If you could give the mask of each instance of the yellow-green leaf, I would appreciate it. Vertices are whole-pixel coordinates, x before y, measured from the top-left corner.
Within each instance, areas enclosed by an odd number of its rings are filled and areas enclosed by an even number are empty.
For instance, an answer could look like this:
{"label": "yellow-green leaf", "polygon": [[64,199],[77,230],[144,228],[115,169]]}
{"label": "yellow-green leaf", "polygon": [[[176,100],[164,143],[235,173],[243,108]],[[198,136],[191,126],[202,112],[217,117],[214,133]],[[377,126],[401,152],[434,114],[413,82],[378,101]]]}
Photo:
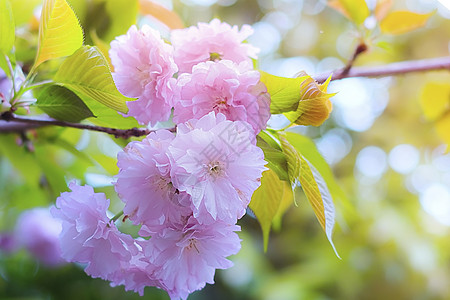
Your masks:
{"label": "yellow-green leaf", "polygon": [[[106,59],[100,51],[95,47],[87,46],[83,46],[72,55],[66,59],[54,77],[54,81],[61,84],[75,92],[80,96],[83,95],[119,112],[126,113],[127,111],[126,101],[131,99],[124,96],[118,91],[115,85]],[[96,114],[95,110],[91,110]]]}
{"label": "yellow-green leaf", "polygon": [[304,81],[305,77],[290,78],[275,76],[260,70],[261,76],[260,80],[267,86],[267,90],[271,97],[270,112],[273,114],[278,114],[291,111],[295,111],[297,109],[299,100],[300,100],[301,84]]}
{"label": "yellow-green leaf", "polygon": [[0,52],[7,54],[12,48],[14,44],[15,36],[15,26],[12,9],[9,0],[0,0]]}
{"label": "yellow-green leaf", "polygon": [[331,7],[342,13],[346,17],[357,25],[361,25],[370,14],[367,4],[365,0],[332,0],[327,3]]}
{"label": "yellow-green leaf", "polygon": [[280,231],[281,229],[282,218],[288,209],[292,206],[294,198],[292,189],[290,185],[286,182],[285,182],[283,186],[283,198],[281,199],[279,207],[277,212],[275,216],[273,217],[272,228],[275,231]]}
{"label": "yellow-green leaf", "polygon": [[332,234],[335,221],[335,210],[331,195],[324,180],[318,171],[304,158],[300,156],[301,160],[300,183],[305,194],[313,209],[318,220],[326,234],[326,235],[336,254],[339,257],[336,249],[332,241]]}
{"label": "yellow-green leaf", "polygon": [[425,14],[418,14],[413,12],[407,11],[396,11],[390,13],[382,20],[380,24],[380,28],[383,33],[394,34],[402,34],[416,29],[424,26],[429,18],[433,13]]}
{"label": "yellow-green leaf", "polygon": [[449,152],[450,150],[450,111],[449,111],[437,121],[435,125],[437,131],[442,140],[447,144],[447,148],[446,151]]}
{"label": "yellow-green leaf", "polygon": [[285,137],[284,133],[279,133],[279,140],[280,140],[283,152],[286,158],[288,171],[289,180],[292,186],[298,185],[300,173],[301,164],[301,160],[300,156],[298,152],[289,142]]}
{"label": "yellow-green leaf", "polygon": [[442,83],[430,82],[425,85],[422,91],[420,99],[420,103],[425,116],[428,120],[433,121],[441,117],[446,111],[450,110],[450,83]]}
{"label": "yellow-green leaf", "polygon": [[261,185],[253,194],[249,206],[256,216],[261,226],[263,234],[264,244],[264,251],[267,251],[269,235],[273,219],[277,213],[284,193],[284,182],[280,181],[276,173],[271,170],[268,170],[263,173],[261,180]]}
{"label": "yellow-green leaf", "polygon": [[71,8],[65,0],[45,0],[42,8],[41,21],[39,28],[38,50],[34,67],[35,68],[43,62],[47,60],[71,55],[75,51],[83,45],[83,31],[75,14]]}
{"label": "yellow-green leaf", "polygon": [[263,131],[261,131],[257,137],[257,146],[263,150],[265,159],[268,163],[268,167],[276,173],[281,180],[285,181],[289,181],[287,163],[285,155],[280,147],[273,138]]}
{"label": "yellow-green leaf", "polygon": [[331,79],[331,75],[323,85],[318,85],[312,77],[307,76],[300,86],[300,97],[297,110],[293,112],[288,112],[284,114],[290,121],[300,125],[308,125],[319,126],[327,119],[332,109],[332,105],[329,99],[335,94],[327,94],[326,92],[328,84]]}
{"label": "yellow-green leaf", "polygon": [[138,11],[138,0],[104,0],[106,12],[109,18],[109,26],[107,31],[105,35],[101,35],[102,39],[109,43],[112,40],[117,36],[126,33],[130,26],[137,23],[136,22]]}

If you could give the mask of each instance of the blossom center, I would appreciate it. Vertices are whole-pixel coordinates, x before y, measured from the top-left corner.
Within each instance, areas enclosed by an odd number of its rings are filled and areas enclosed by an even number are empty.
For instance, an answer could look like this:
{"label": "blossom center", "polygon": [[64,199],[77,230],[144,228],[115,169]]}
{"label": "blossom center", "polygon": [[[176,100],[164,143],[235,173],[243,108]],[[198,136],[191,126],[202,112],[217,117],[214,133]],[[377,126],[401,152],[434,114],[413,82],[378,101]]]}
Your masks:
{"label": "blossom center", "polygon": [[214,62],[222,60],[222,56],[224,56],[216,52],[211,52],[210,55],[210,59],[208,60],[213,61],[214,61]]}
{"label": "blossom center", "polygon": [[190,250],[194,248],[197,252],[197,253],[201,253],[200,252],[196,245],[197,241],[196,239],[192,238],[191,237],[188,241],[188,245],[186,247],[187,250]]}
{"label": "blossom center", "polygon": [[218,161],[213,161],[206,165],[207,172],[209,175],[215,178],[222,176],[224,172],[224,168],[225,170],[223,163],[222,163]]}
{"label": "blossom center", "polygon": [[213,110],[217,113],[222,112],[226,112],[228,108],[227,102],[227,98],[225,97],[217,97],[213,106]]}

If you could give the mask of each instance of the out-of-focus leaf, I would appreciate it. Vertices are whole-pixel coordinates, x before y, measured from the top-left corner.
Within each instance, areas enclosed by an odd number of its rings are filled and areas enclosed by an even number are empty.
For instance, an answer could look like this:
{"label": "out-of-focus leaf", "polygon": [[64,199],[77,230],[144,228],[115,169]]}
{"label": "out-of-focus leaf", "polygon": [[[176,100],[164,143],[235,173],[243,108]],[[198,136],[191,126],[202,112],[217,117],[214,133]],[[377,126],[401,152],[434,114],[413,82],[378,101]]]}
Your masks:
{"label": "out-of-focus leaf", "polygon": [[44,61],[51,59],[70,55],[83,45],[83,31],[75,14],[71,8],[65,0],[45,0],[43,5],[39,30],[39,35],[38,50],[34,67],[35,68]]}
{"label": "out-of-focus leaf", "polygon": [[38,5],[42,4],[42,0],[10,0],[14,17],[14,21],[16,26],[20,26],[26,23],[27,23],[32,19],[34,10]]}
{"label": "out-of-focus leaf", "polygon": [[13,14],[11,6],[9,0],[0,0],[0,52],[7,54],[12,48],[14,44],[15,36],[15,26]]}
{"label": "out-of-focus leaf", "polygon": [[392,6],[392,0],[378,0],[376,5],[374,14],[377,20],[380,21],[385,18],[389,11]]}
{"label": "out-of-focus leaf", "polygon": [[179,29],[184,28],[184,24],[179,15],[174,12],[151,0],[139,0],[139,10],[141,14],[146,15],[150,15],[158,20],[167,26],[171,29]]}
{"label": "out-of-focus leaf", "polygon": [[38,97],[36,102],[37,106],[51,117],[59,120],[71,122],[78,122],[86,118],[94,116],[86,105],[75,93],[64,87],[56,85],[52,85],[43,90]]}
{"label": "out-of-focus leaf", "polygon": [[446,111],[450,110],[450,83],[444,83],[428,82],[424,87],[420,99],[420,103],[425,116],[428,120],[433,121],[441,117]]}
{"label": "out-of-focus leaf", "polygon": [[328,118],[332,108],[331,101],[328,99],[335,94],[326,94],[327,87],[331,79],[331,75],[323,85],[318,85],[312,77],[306,75],[305,79],[300,86],[300,98],[298,104],[297,110],[293,112],[288,112],[284,114],[290,121],[300,125],[308,125],[319,126]]}
{"label": "out-of-focus leaf", "polygon": [[124,96],[118,91],[115,85],[106,59],[96,47],[87,46],[83,46],[72,55],[66,59],[54,77],[54,81],[61,84],[75,92],[82,94],[108,107],[123,113],[127,112],[126,100],[132,100]]}
{"label": "out-of-focus leaf", "polygon": [[433,13],[425,14],[418,14],[413,12],[407,11],[397,11],[389,13],[380,23],[380,28],[383,33],[394,34],[394,35],[406,33],[416,29],[424,26],[429,18]]}
{"label": "out-of-focus leaf", "polygon": [[261,75],[261,81],[266,85],[268,93],[270,94],[271,98],[270,110],[272,114],[277,114],[296,110],[300,99],[301,87],[301,83],[306,79],[305,77],[289,78],[281,77],[272,75],[266,72],[260,71]]}
{"label": "out-of-focus leaf", "polygon": [[287,163],[285,155],[279,147],[275,148],[269,144],[266,139],[274,140],[266,134],[265,139],[259,135],[257,137],[257,146],[263,150],[265,159],[268,163],[268,167],[272,170],[278,175],[279,179],[285,181],[289,181]]}
{"label": "out-of-focus leaf", "polygon": [[330,167],[326,161],[320,153],[317,148],[313,141],[309,138],[305,136],[292,132],[286,131],[285,136],[291,145],[307,160],[315,167],[325,181],[331,194],[334,199],[339,199],[342,201],[349,202],[344,192],[340,186],[336,181],[335,177]]}
{"label": "out-of-focus leaf", "polygon": [[106,171],[111,175],[117,175],[119,171],[119,169],[117,165],[117,159],[103,154],[97,154],[92,156],[95,161]]}
{"label": "out-of-focus leaf", "polygon": [[279,209],[280,203],[283,198],[284,190],[284,182],[279,180],[278,176],[272,170],[268,170],[263,173],[261,180],[261,185],[253,194],[249,206],[257,217],[262,229],[264,241],[264,251],[267,251],[269,235],[273,219]]}
{"label": "out-of-focus leaf", "polygon": [[328,5],[341,13],[357,25],[361,25],[370,14],[367,4],[364,0],[332,0],[328,1]]}
{"label": "out-of-focus leaf", "polygon": [[446,151],[449,152],[450,150],[450,111],[449,111],[437,121],[435,125],[438,133],[442,140],[447,144],[447,148]]}
{"label": "out-of-focus leaf", "polygon": [[54,161],[53,157],[49,156],[48,152],[49,148],[41,145],[35,148],[35,154],[36,160],[45,176],[51,191],[52,198],[56,198],[60,193],[68,190],[67,185],[65,180],[66,174],[64,170]]}
{"label": "out-of-focus leaf", "polygon": [[294,195],[293,197],[293,192],[291,187],[288,183],[284,183],[283,190],[283,196],[280,202],[280,204],[278,210],[276,214],[273,218],[272,227],[274,231],[279,231],[281,230],[282,218],[286,212],[291,206],[293,203]]}
{"label": "out-of-focus leaf", "polygon": [[101,38],[107,42],[109,42],[119,35],[124,34],[128,30],[131,25],[135,24],[138,12],[138,0],[105,0],[106,5],[105,8],[110,20],[109,27],[106,34]]}

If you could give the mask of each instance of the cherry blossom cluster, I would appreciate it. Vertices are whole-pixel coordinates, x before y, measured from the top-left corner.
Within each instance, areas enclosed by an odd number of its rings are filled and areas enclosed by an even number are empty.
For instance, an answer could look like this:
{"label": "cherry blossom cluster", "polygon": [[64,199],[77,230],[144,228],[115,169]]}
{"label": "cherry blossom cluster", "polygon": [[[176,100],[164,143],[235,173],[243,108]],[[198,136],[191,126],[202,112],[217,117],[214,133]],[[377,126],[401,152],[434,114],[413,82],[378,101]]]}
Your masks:
{"label": "cherry blossom cluster", "polygon": [[251,65],[259,50],[244,42],[253,31],[247,24],[240,29],[215,19],[209,23],[202,23],[189,28],[172,31],[170,44],[163,40],[158,32],[147,26],[141,28],[131,27],[127,34],[116,38],[111,44],[110,56],[114,67],[113,76],[119,90],[125,95],[138,100],[128,102],[128,115],[147,125],[171,119],[177,125],[176,133],[163,129],[155,131],[142,140],[130,142],[118,156],[119,172],[114,183],[117,194],[124,203],[123,213],[134,224],[140,226],[138,239],[121,232],[107,214],[109,201],[104,194],[95,193],[92,187],[70,183],[71,192],[62,193],[51,213],[62,221],[61,244],[62,257],[68,261],[87,264],[86,273],[93,277],[98,277],[142,294],[146,286],[154,286],[166,290],[172,299],[186,299],[190,293],[214,282],[215,269],[228,269],[233,263],[226,258],[240,251],[240,240],[236,232],[241,228],[235,224],[245,213],[254,191],[260,186],[262,173],[266,169],[263,152],[256,144],[256,134],[265,127],[270,114],[270,99],[257,71]]}

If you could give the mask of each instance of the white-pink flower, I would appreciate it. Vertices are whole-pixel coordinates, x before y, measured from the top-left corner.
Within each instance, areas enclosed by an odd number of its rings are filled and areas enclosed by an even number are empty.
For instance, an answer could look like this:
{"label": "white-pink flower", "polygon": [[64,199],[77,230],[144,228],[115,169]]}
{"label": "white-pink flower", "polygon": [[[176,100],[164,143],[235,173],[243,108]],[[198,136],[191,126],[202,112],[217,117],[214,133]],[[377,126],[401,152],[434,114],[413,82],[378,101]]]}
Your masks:
{"label": "white-pink flower", "polygon": [[109,205],[109,201],[103,193],[94,193],[93,188],[89,186],[79,186],[73,182],[68,186],[72,191],[63,193],[56,199],[56,207],[53,207],[51,211],[54,217],[59,218],[62,222],[62,231],[60,235],[60,242],[62,253],[62,257],[69,262],[88,263],[85,272],[92,277],[98,277],[109,280],[113,280],[127,269],[132,256],[138,254],[138,249],[135,244],[134,240],[131,236],[119,232],[115,225],[109,219],[106,214],[107,209]]}
{"label": "white-pink flower", "polygon": [[193,118],[198,119],[212,111],[224,114],[228,120],[237,121],[245,121],[251,125],[256,134],[265,127],[270,115],[270,97],[265,86],[260,80],[260,72],[249,69],[246,62],[238,65],[228,60],[223,60],[218,62],[211,62],[201,63],[193,67],[192,74],[188,73],[181,74],[178,79],[174,99],[174,122],[178,123],[185,122]]}
{"label": "white-pink flower", "polygon": [[178,70],[173,58],[173,48],[162,39],[159,32],[145,25],[139,30],[133,25],[128,31],[126,35],[119,36],[115,40],[111,42],[110,56],[114,69],[113,78],[120,92],[126,96],[138,98],[136,101],[129,101],[127,104],[129,109],[128,116],[133,116],[142,124],[155,123],[159,121],[165,121],[169,119],[171,111],[171,100],[172,94],[169,82],[173,80],[173,76]]}
{"label": "white-pink flower", "polygon": [[173,133],[166,130],[158,130],[157,132],[153,132],[141,141],[132,142],[128,144],[124,151],[118,154],[118,158],[119,174],[116,176],[117,180],[115,188],[119,196],[125,204],[123,211],[132,220],[134,224],[142,224],[147,226],[146,230],[155,231],[174,223],[184,224],[191,211],[189,207],[190,201],[189,195],[176,189],[172,184],[170,175],[171,165],[166,152],[169,145],[174,137]]}
{"label": "white-pink flower", "polygon": [[212,112],[197,120],[193,119],[184,124],[178,124],[177,135],[168,148],[172,165],[171,175],[173,184],[180,191],[184,191],[191,195],[193,215],[200,223],[208,224],[217,220],[233,223],[244,215],[253,193],[260,185],[260,179],[265,168],[264,154],[260,148],[256,146],[254,133],[249,127],[247,123],[227,120],[223,114]]}
{"label": "white-pink flower", "polygon": [[254,32],[250,25],[243,25],[240,31],[236,25],[232,27],[228,24],[217,19],[213,19],[210,23],[198,23],[198,26],[192,26],[188,28],[173,30],[171,34],[171,41],[175,50],[174,54],[175,60],[179,68],[180,73],[191,72],[193,66],[201,62],[218,60],[223,59],[231,60],[237,63],[245,61],[251,63],[251,58],[256,59],[259,49],[247,43],[242,43]]}
{"label": "white-pink flower", "polygon": [[189,294],[204,287],[206,283],[214,284],[215,269],[224,269],[229,268],[234,264],[225,257],[236,254],[240,249],[240,240],[235,231],[239,231],[240,227],[236,225],[232,225],[221,222],[216,222],[209,225],[199,225],[195,219],[191,218],[187,225],[182,228],[167,228],[161,234],[152,236],[144,248],[146,255],[156,267],[155,276],[159,278],[172,299],[186,299]]}

